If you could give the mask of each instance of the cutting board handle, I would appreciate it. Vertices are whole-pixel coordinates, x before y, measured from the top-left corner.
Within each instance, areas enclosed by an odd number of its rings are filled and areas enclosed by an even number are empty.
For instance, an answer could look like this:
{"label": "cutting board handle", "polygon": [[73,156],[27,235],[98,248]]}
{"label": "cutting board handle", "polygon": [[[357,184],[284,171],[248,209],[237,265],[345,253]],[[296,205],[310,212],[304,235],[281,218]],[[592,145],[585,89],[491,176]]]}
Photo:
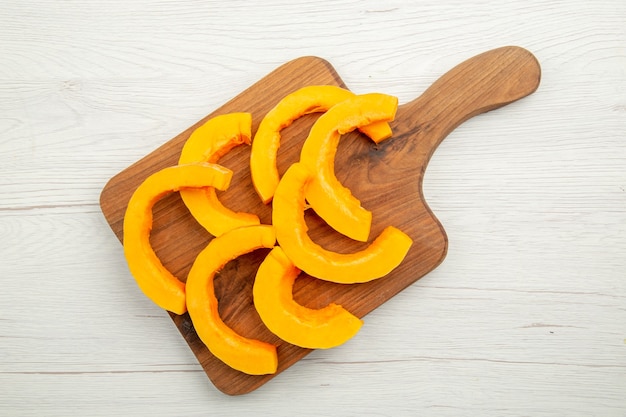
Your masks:
{"label": "cutting board handle", "polygon": [[461,63],[446,73],[431,85],[424,93],[414,100],[401,106],[398,116],[403,122],[394,129],[396,135],[400,136],[404,134],[419,135],[418,152],[427,160],[421,161],[425,165],[429,157],[443,139],[461,123],[478,114],[498,108],[531,94],[538,88],[541,76],[540,65],[532,53],[523,48],[515,46],[507,46],[488,51],[473,57]]}

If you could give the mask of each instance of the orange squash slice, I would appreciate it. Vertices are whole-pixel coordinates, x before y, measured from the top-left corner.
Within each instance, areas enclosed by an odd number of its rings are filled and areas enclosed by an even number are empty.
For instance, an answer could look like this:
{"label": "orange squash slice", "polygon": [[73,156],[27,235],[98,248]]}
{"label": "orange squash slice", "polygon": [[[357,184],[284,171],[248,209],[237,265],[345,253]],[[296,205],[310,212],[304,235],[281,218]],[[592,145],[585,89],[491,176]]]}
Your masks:
{"label": "orange squash slice", "polygon": [[398,101],[396,97],[377,93],[354,96],[332,107],[315,122],[301,150],[300,162],[316,174],[307,191],[306,198],[317,214],[333,228],[339,232],[355,240],[368,241],[372,216],[371,212],[362,207],[359,200],[353,196],[350,190],[342,185],[334,174],[334,160],[341,135],[351,131],[358,127],[367,125],[373,122],[390,121],[395,117]]}
{"label": "orange squash slice", "polygon": [[348,284],[370,281],[385,276],[401,263],[412,244],[412,238],[393,226],[386,227],[368,247],[358,252],[345,254],[326,250],[311,240],[307,233],[307,227],[304,216],[306,190],[315,177],[302,163],[295,163],[289,168],[280,181],[274,197],[272,219],[276,232],[277,241],[291,261],[301,270],[314,277],[332,282]]}
{"label": "orange squash slice", "polygon": [[[221,157],[237,146],[251,143],[251,113],[229,113],[212,118],[195,130],[185,143],[180,155],[179,164],[202,162],[217,163]],[[214,187],[203,187],[205,188],[181,190],[181,198],[195,219],[210,233],[214,236],[218,236],[229,230],[239,227],[260,224],[259,217],[251,213],[235,212],[226,207],[219,201]]]}
{"label": "orange squash slice", "polygon": [[135,278],[142,291],[160,307],[177,314],[183,314],[186,310],[186,299],[185,284],[165,268],[152,248],[150,242],[150,232],[152,228],[152,208],[157,201],[168,193],[189,187],[195,188],[209,186],[222,190],[229,186],[232,175],[232,171],[216,164],[191,164],[168,167],[151,175],[140,184],[133,194],[129,202],[125,213],[123,229],[123,243],[124,253],[131,273]]}
{"label": "orange squash slice", "polygon": [[187,308],[197,334],[212,354],[231,367],[242,372],[253,375],[274,374],[277,368],[277,360],[276,347],[271,344],[239,335],[221,320],[218,310],[218,301],[215,296],[213,280],[216,273],[222,269],[226,263],[242,255],[260,248],[272,248],[275,243],[274,227],[267,225],[257,225],[234,229],[213,239],[197,257],[192,266],[187,279]]}
{"label": "orange squash slice", "polygon": [[357,333],[362,325],[362,321],[339,305],[332,303],[321,309],[310,309],[295,302],[292,293],[293,285],[300,272],[284,253],[281,247],[276,246],[268,255],[258,269],[253,288],[253,294],[255,307],[266,327],[273,333],[287,342],[301,347],[313,349],[327,349],[343,344]]}

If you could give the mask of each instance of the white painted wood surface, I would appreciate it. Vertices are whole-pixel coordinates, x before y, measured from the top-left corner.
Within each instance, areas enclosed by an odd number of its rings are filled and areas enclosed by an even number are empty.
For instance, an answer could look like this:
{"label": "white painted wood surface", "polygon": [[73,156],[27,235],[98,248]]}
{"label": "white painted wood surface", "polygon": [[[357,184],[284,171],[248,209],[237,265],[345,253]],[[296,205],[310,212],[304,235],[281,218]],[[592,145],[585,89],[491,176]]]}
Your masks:
{"label": "white painted wood surface", "polygon": [[[0,9],[0,416],[162,416],[177,415],[366,416],[626,416],[626,3],[622,1],[453,1],[426,2],[355,0],[326,1],[84,1],[7,0]],[[451,241],[448,256],[439,268],[368,316],[361,334],[340,348],[314,353],[257,391],[241,397],[224,396],[212,386],[166,314],[142,297],[127,270],[120,246],[99,211],[99,192],[110,177],[175,135],[289,59],[313,54],[328,59],[355,92],[379,91],[397,95],[403,103],[415,97],[447,69],[474,54],[513,43],[535,52],[543,68],[542,84],[534,96],[471,120],[454,131],[438,149],[426,173],[426,199],[445,227]]]}

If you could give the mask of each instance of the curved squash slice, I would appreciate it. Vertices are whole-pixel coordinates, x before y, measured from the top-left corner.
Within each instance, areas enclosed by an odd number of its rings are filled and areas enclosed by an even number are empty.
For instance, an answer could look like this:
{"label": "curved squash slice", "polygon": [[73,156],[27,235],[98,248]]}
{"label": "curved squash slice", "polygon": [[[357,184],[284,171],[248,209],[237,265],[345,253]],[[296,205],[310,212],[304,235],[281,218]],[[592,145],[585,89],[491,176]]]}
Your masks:
{"label": "curved squash slice", "polygon": [[[251,113],[230,113],[213,117],[194,131],[185,143],[179,159],[179,164],[202,162],[218,163],[219,159],[233,148],[242,144],[250,144],[251,138]],[[195,219],[210,233],[214,236],[218,236],[229,230],[239,227],[259,224],[260,220],[255,214],[231,211],[219,201],[214,187],[205,187],[201,189],[193,189],[181,190],[181,198]]]}
{"label": "curved squash slice", "polygon": [[[279,178],[276,161],[281,138],[280,131],[291,124],[296,119],[307,114],[326,111],[336,104],[354,96],[355,94],[345,89],[336,86],[326,85],[313,85],[304,87],[284,97],[274,108],[269,111],[261,122],[253,141],[251,152],[251,174],[254,187],[264,203],[268,204],[273,197]],[[391,136],[391,129],[386,122],[374,123],[361,127],[361,131],[377,143]]]}
{"label": "curved squash slice", "polygon": [[389,121],[394,119],[398,101],[396,97],[376,93],[355,96],[340,103],[333,107],[321,116],[314,124],[301,150],[300,162],[316,174],[307,191],[306,198],[317,214],[337,231],[355,240],[362,241],[367,241],[369,235],[372,216],[371,212],[362,207],[359,200],[353,196],[350,190],[342,185],[336,177],[334,171],[334,161],[340,136],[361,126],[367,125],[375,121]]}
{"label": "curved squash slice", "polygon": [[129,202],[125,213],[123,229],[123,241],[124,253],[131,273],[135,278],[142,291],[160,307],[177,314],[182,314],[186,311],[185,284],[178,279],[165,268],[152,248],[150,242],[150,232],[152,228],[152,208],[157,201],[168,193],[173,192],[185,187],[200,187],[211,186],[224,191],[229,185],[233,172],[216,164],[193,164],[176,166],[166,168],[151,175],[135,190]]}
{"label": "curved squash slice", "polygon": [[246,338],[238,334],[224,323],[219,316],[217,300],[214,293],[213,279],[216,273],[223,268],[226,263],[242,255],[260,248],[272,248],[275,243],[274,227],[267,225],[258,225],[234,229],[213,239],[197,257],[191,268],[187,280],[187,307],[197,334],[212,354],[231,367],[242,372],[253,375],[274,374],[277,368],[276,346],[257,340]]}
{"label": "curved squash slice", "polygon": [[304,348],[317,349],[331,348],[342,344],[354,336],[362,326],[362,321],[339,305],[332,303],[321,309],[310,309],[299,304],[294,301],[292,291],[294,282],[300,272],[284,253],[281,247],[276,246],[268,255],[258,269],[253,288],[253,294],[255,307],[266,327],[273,333],[287,342]]}
{"label": "curved squash slice", "polygon": [[294,163],[285,173],[279,184],[274,197],[272,219],[276,232],[277,241],[291,261],[301,270],[314,277],[332,282],[349,284],[370,281],[385,276],[402,262],[412,243],[412,239],[400,230],[391,226],[387,227],[368,247],[358,252],[346,254],[333,252],[325,249],[311,240],[307,233],[307,227],[304,216],[306,188],[312,183],[314,176],[302,163]]}

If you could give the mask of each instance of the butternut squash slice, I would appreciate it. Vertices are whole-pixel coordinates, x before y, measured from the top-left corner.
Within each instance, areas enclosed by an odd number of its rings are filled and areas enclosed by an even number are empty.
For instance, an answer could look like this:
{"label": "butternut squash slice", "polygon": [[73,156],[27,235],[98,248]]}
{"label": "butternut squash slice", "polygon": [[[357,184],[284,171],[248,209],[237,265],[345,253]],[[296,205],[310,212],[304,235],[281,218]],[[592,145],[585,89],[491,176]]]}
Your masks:
{"label": "butternut squash slice", "polygon": [[397,97],[374,93],[352,97],[332,107],[315,122],[301,150],[300,162],[316,175],[307,190],[306,199],[318,215],[337,231],[355,240],[362,241],[368,240],[372,218],[371,212],[362,207],[360,201],[352,194],[350,190],[342,185],[335,175],[334,168],[334,160],[341,135],[373,122],[390,121],[394,119],[398,104]]}
{"label": "butternut squash slice", "polygon": [[[179,160],[179,164],[202,162],[217,163],[221,157],[237,146],[251,143],[251,113],[229,113],[212,118],[195,130],[184,144]],[[195,219],[210,233],[214,236],[218,236],[229,230],[239,227],[260,224],[259,217],[251,213],[235,212],[224,206],[219,200],[214,187],[205,187],[198,189],[191,189],[181,190],[181,198]]]}
{"label": "butternut squash slice", "polygon": [[311,309],[303,306],[294,301],[292,292],[294,283],[300,272],[285,254],[280,246],[275,246],[261,264],[257,272],[253,289],[254,305],[266,327],[273,333],[287,342],[304,348],[317,349],[325,349],[335,347],[344,343],[355,335],[363,324],[362,320],[352,314],[339,305],[332,303],[321,309]]}
{"label": "butternut squash slice", "polygon": [[294,163],[284,174],[276,190],[273,202],[272,221],[276,231],[277,241],[291,261],[301,270],[314,277],[333,282],[347,284],[365,282],[383,277],[397,267],[403,260],[412,244],[412,238],[393,226],[386,227],[377,238],[364,249],[358,252],[344,254],[327,250],[311,240],[307,233],[307,227],[304,216],[306,190],[315,177],[302,163]]}
{"label": "butternut squash slice", "polygon": [[253,375],[274,374],[277,368],[277,360],[276,347],[271,344],[239,335],[221,320],[218,310],[218,301],[215,296],[213,281],[216,273],[222,269],[226,263],[242,255],[260,248],[272,248],[275,243],[274,227],[267,225],[257,225],[234,229],[213,239],[197,257],[190,270],[187,280],[187,308],[197,334],[212,354],[231,367],[242,372]]}
{"label": "butternut squash slice", "polygon": [[125,214],[123,228],[123,244],[124,252],[130,271],[142,291],[160,307],[177,314],[183,314],[186,310],[186,297],[185,284],[165,268],[152,248],[150,242],[150,234],[153,219],[152,210],[155,203],[166,194],[188,187],[201,187],[210,186],[223,190],[229,186],[233,171],[218,165],[205,163],[203,164],[180,165],[166,168],[151,175],[143,181],[131,196]]}
{"label": "butternut squash slice", "polygon": [[[336,86],[326,85],[314,85],[304,87],[286,96],[273,108],[266,115],[261,122],[252,142],[250,165],[253,184],[257,192],[264,204],[268,204],[272,199],[280,177],[278,171],[276,161],[281,139],[281,130],[292,124],[294,120],[304,115],[319,112],[324,112],[336,104],[354,96],[350,91]],[[376,143],[390,137],[392,132],[387,122],[375,123],[366,126],[361,126],[360,130]]]}

